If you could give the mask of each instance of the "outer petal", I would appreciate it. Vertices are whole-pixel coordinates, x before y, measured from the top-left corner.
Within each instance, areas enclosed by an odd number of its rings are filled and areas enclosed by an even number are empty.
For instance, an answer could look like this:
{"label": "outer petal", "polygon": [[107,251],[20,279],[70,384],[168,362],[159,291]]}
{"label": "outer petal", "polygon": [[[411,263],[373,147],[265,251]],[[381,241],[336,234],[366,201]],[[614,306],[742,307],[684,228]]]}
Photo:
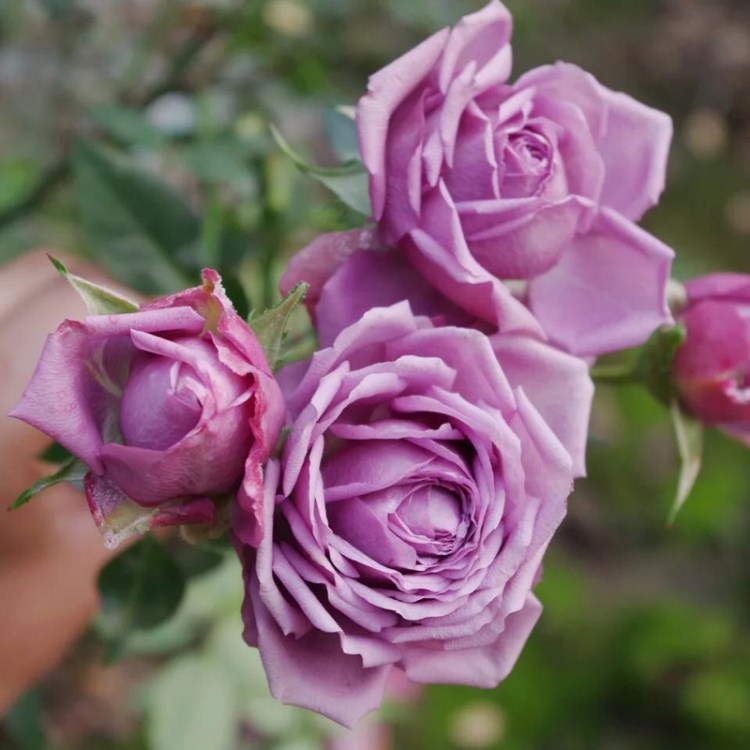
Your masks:
{"label": "outer petal", "polygon": [[92,375],[96,368],[94,361],[97,350],[104,345],[105,337],[92,334],[84,324],[66,320],[47,340],[33,376],[21,399],[9,415],[22,420],[55,439],[97,473],[103,472],[98,453],[102,445],[102,425],[114,419],[118,408],[117,398]]}
{"label": "outer petal", "polygon": [[589,233],[576,237],[554,268],[529,283],[529,304],[551,341],[570,352],[580,356],[593,356],[641,344],[657,326],[671,321],[666,301],[666,284],[669,276],[673,251],[654,237],[612,211],[604,210],[596,218]]}
{"label": "outer petal", "polygon": [[513,388],[521,388],[572,457],[574,477],[585,476],[585,456],[590,412],[594,389],[586,363],[582,360],[564,353],[553,347],[529,337],[509,335],[495,335],[490,340],[501,367]]}
{"label": "outer petal", "polygon": [[303,281],[311,285],[305,297],[305,305],[315,323],[315,310],[323,287],[344,261],[359,249],[374,249],[380,245],[372,229],[355,229],[348,231],[322,234],[293,256],[289,262],[279,284],[280,292],[285,296],[290,293],[296,284]]}
{"label": "outer petal", "polygon": [[348,727],[352,727],[363,715],[377,708],[382,702],[390,666],[364,668],[361,656],[344,654],[338,635],[312,631],[299,638],[285,636],[271,617],[260,597],[256,584],[250,590],[260,653],[272,695],[283,703],[295,705],[318,712]]}
{"label": "outer petal", "polygon": [[640,219],[647,209],[657,203],[665,184],[667,163],[673,128],[671,119],[667,114],[647,106],[624,94],[601,87],[603,100],[608,110],[606,134],[597,144],[605,163],[605,179],[601,199],[602,205],[612,208],[633,221]]}
{"label": "outer petal", "polygon": [[405,649],[403,667],[407,676],[415,682],[432,683],[463,684],[487,688],[493,688],[508,675],[515,664],[525,643],[541,613],[541,605],[533,595],[529,594],[525,605],[521,610],[507,617],[504,629],[492,645],[480,648],[447,651],[423,646],[410,646]]}
{"label": "outer petal", "polygon": [[471,322],[471,318],[466,312],[455,306],[426,281],[401,254],[394,250],[359,250],[342,264],[323,287],[316,311],[319,343],[322,348],[331,345],[340,331],[359,320],[368,310],[377,307],[386,307],[406,299],[415,314],[437,318],[442,322],[449,322],[458,324]]}
{"label": "outer petal", "polygon": [[750,305],[750,275],[738,273],[725,272],[710,274],[685,282],[685,286],[688,293],[689,301],[693,303],[709,298],[730,302],[740,305]]}
{"label": "outer petal", "polygon": [[447,28],[438,32],[370,77],[368,84],[368,93],[359,100],[356,117],[362,161],[370,174],[370,194],[374,216],[377,220],[382,216],[386,201],[386,146],[389,135],[390,120],[398,107],[415,89],[425,84],[426,79],[440,58],[450,32]]}
{"label": "outer petal", "polygon": [[451,32],[440,63],[439,84],[443,93],[447,90],[451,81],[469,65],[473,65],[477,71],[475,75],[484,88],[505,82],[510,74],[511,66],[511,52],[509,44],[512,32],[512,16],[504,5],[496,0],[491,0],[483,9],[463,17]]}

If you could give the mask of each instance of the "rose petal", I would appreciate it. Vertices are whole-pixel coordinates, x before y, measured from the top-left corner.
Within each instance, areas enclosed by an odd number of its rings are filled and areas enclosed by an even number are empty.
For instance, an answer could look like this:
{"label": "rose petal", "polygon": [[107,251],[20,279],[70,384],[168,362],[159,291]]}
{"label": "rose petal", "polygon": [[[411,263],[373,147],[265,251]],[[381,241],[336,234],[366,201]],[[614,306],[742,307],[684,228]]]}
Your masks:
{"label": "rose petal", "polygon": [[558,264],[545,274],[530,281],[528,291],[530,308],[544,328],[551,341],[570,352],[580,356],[593,356],[634,346],[645,341],[655,328],[672,320],[666,302],[666,283],[669,277],[673,251],[654,237],[611,211],[605,210],[598,214],[589,233],[576,237],[562,256]]}

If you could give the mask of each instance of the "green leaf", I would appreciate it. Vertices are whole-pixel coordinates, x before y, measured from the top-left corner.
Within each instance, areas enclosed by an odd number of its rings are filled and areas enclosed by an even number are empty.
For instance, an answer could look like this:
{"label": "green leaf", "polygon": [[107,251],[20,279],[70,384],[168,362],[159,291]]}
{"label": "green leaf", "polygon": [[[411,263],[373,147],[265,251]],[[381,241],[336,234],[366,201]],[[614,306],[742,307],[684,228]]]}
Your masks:
{"label": "green leaf", "polygon": [[46,747],[43,725],[44,717],[44,705],[42,693],[39,687],[34,687],[22,696],[6,713],[3,720],[2,727],[6,734],[23,750],[37,750]]}
{"label": "green leaf", "polygon": [[53,442],[43,451],[38,455],[39,459],[48,463],[59,464],[66,462],[71,458],[72,454],[65,448],[57,442]]}
{"label": "green leaf", "polygon": [[92,315],[115,314],[137,312],[140,308],[137,304],[111,290],[70,273],[62,263],[52,256],[47,255],[56,269],[71,285],[83,300],[88,312]]}
{"label": "green leaf", "polygon": [[349,163],[338,168],[326,168],[310,164],[290,146],[275,126],[269,125],[271,132],[279,147],[292,161],[300,171],[315,178],[335,194],[348,206],[359,213],[369,217],[371,213],[367,174],[359,162]]}
{"label": "green leaf", "polygon": [[323,115],[323,128],[327,140],[337,157],[345,164],[359,162],[360,158],[359,144],[356,125],[352,108],[342,106],[334,108],[327,108]]}
{"label": "green leaf", "polygon": [[186,544],[181,540],[174,545],[173,554],[175,560],[181,568],[187,579],[202,575],[215,568],[226,560],[226,551],[217,546],[212,546],[205,544]]}
{"label": "green leaf", "polygon": [[236,311],[245,320],[250,312],[250,306],[244,286],[237,275],[224,269],[221,275],[224,288]]}
{"label": "green leaf", "polygon": [[644,346],[636,365],[636,377],[643,383],[652,396],[665,405],[670,405],[676,396],[674,380],[672,376],[672,371],[674,359],[679,346],[684,342],[686,335],[684,327],[680,326],[665,326],[656,330]]}
{"label": "green leaf", "polygon": [[9,506],[8,510],[14,510],[24,505],[36,495],[50,487],[63,482],[74,482],[81,481],[89,469],[81,462],[72,455],[56,472],[39,480],[32,485],[18,496],[14,502]]}
{"label": "green leaf", "polygon": [[689,495],[698,476],[701,467],[703,444],[703,427],[700,421],[684,412],[675,398],[670,405],[670,410],[674,428],[677,446],[681,464],[675,500],[670,513],[668,523],[671,525],[680,509]]}
{"label": "green leaf", "polygon": [[112,152],[87,141],[78,141],[73,150],[73,165],[77,198],[82,224],[92,244],[95,257],[115,276],[124,283],[147,294],[172,292],[189,285],[194,267],[186,250],[200,245],[200,223],[190,208],[172,188],[155,177],[134,167]]}
{"label": "green leaf", "polygon": [[167,141],[165,134],[157,127],[149,122],[141,112],[136,109],[115,105],[101,105],[93,108],[89,111],[89,118],[102,130],[108,135],[120,143],[155,148],[163,146]]}
{"label": "green leaf", "polygon": [[370,202],[367,172],[362,171],[354,173],[333,176],[323,175],[312,175],[330,190],[347,206],[363,216],[370,217],[372,212]]}
{"label": "green leaf", "polygon": [[239,703],[232,677],[217,661],[198,655],[189,655],[171,663],[163,670],[152,684],[148,694],[146,727],[149,747],[155,750],[230,750],[236,746],[240,727]]}
{"label": "green leaf", "polygon": [[185,147],[182,151],[182,157],[195,176],[202,182],[210,184],[225,185],[230,184],[243,187],[252,186],[254,177],[248,166],[248,159],[247,150],[239,140],[225,138],[201,142]]}
{"label": "green leaf", "polygon": [[257,318],[251,318],[249,324],[255,333],[264,351],[272,369],[276,367],[281,357],[281,351],[288,323],[292,313],[299,303],[303,300],[309,286],[306,282],[300,282],[294,288],[277,306],[267,311]]}
{"label": "green leaf", "polygon": [[101,602],[101,613],[97,626],[107,645],[105,657],[108,661],[114,661],[126,651],[128,635],[134,630],[154,628],[172,616],[181,602],[185,588],[185,579],[180,567],[163,546],[150,536],[146,536],[106,565],[99,575],[98,586]]}

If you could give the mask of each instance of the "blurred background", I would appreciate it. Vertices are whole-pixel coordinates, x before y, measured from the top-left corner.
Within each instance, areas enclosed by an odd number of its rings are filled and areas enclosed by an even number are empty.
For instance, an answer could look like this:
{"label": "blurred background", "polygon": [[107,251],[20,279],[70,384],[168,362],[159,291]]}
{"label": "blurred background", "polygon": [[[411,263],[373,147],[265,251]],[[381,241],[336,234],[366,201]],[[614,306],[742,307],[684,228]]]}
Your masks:
{"label": "blurred background", "polygon": [[[717,434],[708,435],[703,472],[673,527],[665,525],[676,483],[677,463],[667,412],[636,388],[598,389],[589,456],[589,478],[577,484],[567,519],[550,548],[538,593],[546,609],[513,674],[496,691],[393,685],[394,700],[353,738],[306,712],[281,707],[268,697],[257,656],[240,642],[240,574],[230,560],[196,577],[174,621],[132,640],[124,661],[103,667],[100,640],[93,630],[11,712],[0,729],[1,750],[207,750],[344,748],[562,750],[734,749],[750,747],[750,466],[746,450]],[[259,308],[273,302],[271,291],[285,260],[318,233],[356,225],[360,217],[295,168],[268,134],[267,122],[276,122],[293,146],[316,163],[333,164],[353,149],[329,108],[357,102],[370,74],[431,33],[483,4],[478,0],[11,0],[0,4],[0,263],[40,245],[91,258],[125,283],[149,295],[196,283],[193,269],[214,264]],[[676,124],[667,192],[643,224],[678,252],[674,274],[680,279],[719,268],[750,272],[750,5],[744,0],[507,0],[515,18],[515,73],[559,58],[577,63],[603,81],[671,114]]]}

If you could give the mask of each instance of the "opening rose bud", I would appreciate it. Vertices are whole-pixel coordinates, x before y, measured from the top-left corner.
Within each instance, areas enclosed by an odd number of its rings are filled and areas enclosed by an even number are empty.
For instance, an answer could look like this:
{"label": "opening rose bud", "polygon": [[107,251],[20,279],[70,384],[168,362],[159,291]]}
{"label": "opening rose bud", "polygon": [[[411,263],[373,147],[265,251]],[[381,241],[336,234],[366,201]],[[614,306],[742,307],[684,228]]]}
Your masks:
{"label": "opening rose bud", "polygon": [[679,317],[686,330],[686,340],[675,355],[673,374],[683,403],[688,410],[706,424],[717,426],[742,442],[750,443],[750,322],[750,276],[742,274],[720,273],[696,279],[685,284],[689,301]]}
{"label": "opening rose bud", "polygon": [[283,399],[259,342],[226,297],[218,274],[204,270],[203,285],[150,303],[133,313],[89,316],[82,322],[66,320],[48,340],[27,391],[11,414],[52,436],[91,469],[84,482],[91,511],[108,544],[116,545],[123,537],[158,525],[215,523],[217,503],[225,503],[236,492],[240,510],[236,518],[238,535],[250,544],[257,543],[261,533],[254,514],[262,496],[262,465],[276,442],[283,417]]}

